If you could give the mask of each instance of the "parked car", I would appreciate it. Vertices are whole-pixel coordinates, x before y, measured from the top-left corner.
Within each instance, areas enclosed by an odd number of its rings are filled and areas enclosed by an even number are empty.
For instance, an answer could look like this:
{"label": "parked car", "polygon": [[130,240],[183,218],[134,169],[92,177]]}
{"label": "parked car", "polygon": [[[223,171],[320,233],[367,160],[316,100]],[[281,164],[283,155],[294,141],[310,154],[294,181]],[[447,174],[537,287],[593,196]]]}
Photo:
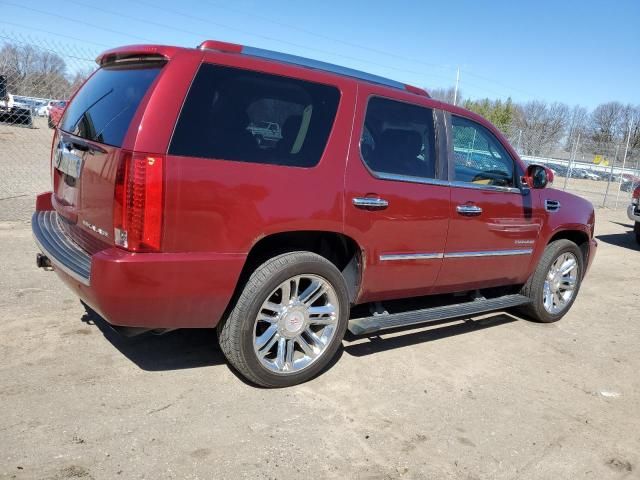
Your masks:
{"label": "parked car", "polygon": [[567,166],[559,164],[549,164],[548,166],[553,169],[555,173],[559,176],[566,177],[568,172],[568,170]]}
{"label": "parked car", "polygon": [[626,192],[633,192],[635,188],[639,185],[640,185],[640,177],[625,176],[623,180],[620,185],[620,190]]}
{"label": "parked car", "polygon": [[627,211],[628,217],[634,224],[634,232],[636,239],[637,243],[640,244],[640,184],[633,191],[631,204],[629,206]]}
{"label": "parked car", "polygon": [[56,102],[54,101],[46,101],[41,104],[36,110],[36,114],[41,117],[48,117],[49,115],[50,107]]}
{"label": "parked car", "polygon": [[583,177],[581,178],[597,181],[601,180],[601,177],[597,174],[593,172],[588,170],[584,170]]}
{"label": "parked car", "polygon": [[49,108],[48,120],[48,124],[49,128],[55,128],[58,124],[64,112],[68,102],[63,100],[64,101],[56,101],[51,104]]}
{"label": "parked car", "polygon": [[[98,57],[99,69],[77,92],[54,132],[52,159],[52,191],[38,196],[31,226],[39,249],[38,266],[54,270],[91,311],[125,334],[181,328],[216,328],[223,353],[239,373],[253,383],[268,387],[288,386],[308,380],[330,365],[347,329],[354,335],[372,335],[382,331],[518,307],[524,315],[541,322],[557,322],[572,306],[596,251],[593,205],[582,198],[548,187],[554,176],[545,166],[524,164],[500,132],[485,119],[469,111],[431,99],[424,90],[370,74],[275,52],[208,40],[195,49],[163,46],[128,46],[107,51]],[[246,128],[258,120],[282,124],[282,138],[265,147]]]}
{"label": "parked car", "polygon": [[6,80],[5,76],[0,75],[0,122],[15,125],[31,126],[33,123],[30,107],[16,99],[7,89]]}

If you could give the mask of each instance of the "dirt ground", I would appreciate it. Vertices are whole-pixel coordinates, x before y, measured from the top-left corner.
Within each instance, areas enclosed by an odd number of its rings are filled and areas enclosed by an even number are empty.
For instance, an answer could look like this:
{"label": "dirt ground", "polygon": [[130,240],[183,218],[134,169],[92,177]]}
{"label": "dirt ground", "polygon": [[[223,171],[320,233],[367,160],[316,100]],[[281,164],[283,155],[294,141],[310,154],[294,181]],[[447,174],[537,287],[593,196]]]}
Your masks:
{"label": "dirt ground", "polygon": [[[557,325],[536,324],[502,313],[367,339],[346,339],[338,361],[320,377],[301,386],[282,390],[264,390],[247,385],[226,366],[212,331],[176,331],[165,335],[124,339],[88,319],[76,298],[50,273],[37,270],[29,223],[34,193],[47,189],[51,132],[41,118],[34,129],[0,126],[0,449],[0,479],[197,479],[249,479],[341,478],[374,479],[640,479],[640,291],[638,287],[640,253],[623,210],[598,210],[597,233],[600,245],[596,261],[571,312]],[[601,192],[606,182],[570,181],[570,187]]]}
{"label": "dirt ground", "polygon": [[257,479],[330,478],[389,479],[607,479],[640,478],[640,293],[637,288],[640,254],[623,211],[598,210],[597,236],[601,242],[596,261],[572,310],[560,323],[548,325],[537,324],[503,313],[375,338],[346,340],[339,359],[325,374],[301,386],[280,390],[264,390],[247,385],[227,367],[211,331],[181,331],[126,340],[89,321],[75,297],[52,274],[35,269],[35,250],[27,219],[31,204],[23,199],[9,199],[0,205],[18,215],[14,221],[0,221],[0,406],[0,478],[33,479],[95,478]]}

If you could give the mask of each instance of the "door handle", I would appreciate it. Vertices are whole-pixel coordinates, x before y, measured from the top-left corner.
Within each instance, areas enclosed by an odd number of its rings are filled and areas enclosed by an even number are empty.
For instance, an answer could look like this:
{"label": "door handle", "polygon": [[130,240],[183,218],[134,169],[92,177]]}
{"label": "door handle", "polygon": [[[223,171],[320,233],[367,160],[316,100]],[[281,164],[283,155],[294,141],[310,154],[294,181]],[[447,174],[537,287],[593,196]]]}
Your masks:
{"label": "door handle", "polygon": [[458,205],[456,208],[458,214],[465,216],[480,216],[483,210],[479,207],[474,205]]}
{"label": "door handle", "polygon": [[380,198],[368,197],[357,197],[352,199],[352,202],[355,207],[368,210],[382,210],[387,208],[389,204],[388,201]]}

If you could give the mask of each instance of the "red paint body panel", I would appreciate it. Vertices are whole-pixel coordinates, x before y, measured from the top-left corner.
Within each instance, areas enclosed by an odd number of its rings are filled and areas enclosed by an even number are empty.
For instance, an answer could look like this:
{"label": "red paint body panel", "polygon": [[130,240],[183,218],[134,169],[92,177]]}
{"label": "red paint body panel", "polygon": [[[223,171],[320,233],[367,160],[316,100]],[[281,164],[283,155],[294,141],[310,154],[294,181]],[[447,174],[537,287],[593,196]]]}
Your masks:
{"label": "red paint body panel", "polygon": [[116,248],[109,248],[92,256],[92,266],[91,287],[85,286],[58,269],[57,274],[78,296],[113,325],[155,328],[199,328],[215,326],[226,308],[234,290],[246,256],[234,254],[154,253],[128,253]]}
{"label": "red paint body panel", "polygon": [[[363,85],[359,88],[358,103],[354,118],[354,128],[347,166],[345,189],[345,233],[356,240],[363,249],[363,271],[359,302],[376,301],[402,297],[426,295],[431,292],[440,271],[442,259],[434,259],[398,261],[383,261],[380,255],[443,252],[445,247],[449,222],[450,188],[446,186],[394,181],[377,178],[369,171],[361,157],[359,145],[368,101],[371,96],[377,96],[415,103],[429,107],[436,103],[425,97],[418,102],[415,96],[404,92],[371,85]],[[355,208],[351,200],[357,197],[378,197],[389,201],[389,208],[378,211],[368,211]]]}
{"label": "red paint body panel", "polygon": [[[67,231],[82,246],[86,235],[103,246],[90,250],[91,258],[91,287],[83,285],[58,269],[59,276],[87,303],[114,325],[155,328],[214,327],[227,309],[250,250],[263,238],[272,234],[296,231],[338,232],[352,238],[359,248],[361,280],[355,303],[524,283],[534,270],[549,240],[565,231],[579,232],[589,238],[588,266],[594,257],[596,245],[593,235],[593,207],[586,201],[556,189],[530,190],[528,194],[499,192],[458,187],[441,178],[440,185],[377,179],[365,165],[358,150],[368,98],[375,95],[464,116],[485,126],[496,136],[516,162],[518,172],[525,172],[524,164],[502,135],[481,116],[418,94],[323,71],[239,54],[152,45],[135,45],[107,51],[98,58],[99,63],[136,55],[162,55],[168,61],[137,108],[123,142],[122,149],[164,156],[164,205],[161,253],[132,253],[114,246],[113,236],[106,239],[84,222],[113,234],[113,194],[121,149],[88,142],[96,147],[96,152],[84,154],[82,180],[76,187],[64,183],[59,171],[53,170],[53,192],[38,196],[36,210],[56,210],[76,224]],[[340,90],[340,102],[333,127],[320,162],[312,168],[303,168],[167,155],[176,122],[196,71],[202,61],[333,85]],[[478,258],[446,258],[449,253],[532,248],[531,255]],[[389,200],[389,208],[379,211],[357,210],[351,202],[354,197],[373,197]],[[381,254],[438,253],[442,256],[423,260],[383,261]],[[471,201],[484,209],[482,217],[460,217],[455,206]],[[562,209],[551,214],[544,209],[545,199],[559,200]]]}

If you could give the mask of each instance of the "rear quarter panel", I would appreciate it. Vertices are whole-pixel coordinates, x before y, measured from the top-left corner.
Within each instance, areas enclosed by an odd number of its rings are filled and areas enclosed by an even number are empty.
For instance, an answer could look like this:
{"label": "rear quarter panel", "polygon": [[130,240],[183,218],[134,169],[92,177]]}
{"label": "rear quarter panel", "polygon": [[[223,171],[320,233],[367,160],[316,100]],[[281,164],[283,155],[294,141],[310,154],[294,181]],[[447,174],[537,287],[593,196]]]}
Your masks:
{"label": "rear quarter panel", "polygon": [[[165,169],[165,215],[163,249],[170,252],[191,251],[246,254],[257,241],[270,234],[289,231],[316,230],[343,232],[343,204],[344,174],[348,147],[351,134],[357,87],[355,81],[320,72],[237,55],[206,52],[204,61],[239,68],[250,68],[259,71],[333,85],[340,89],[341,95],[335,121],[322,157],[316,167],[304,168],[172,155],[167,157]],[[166,145],[156,146],[166,151]]]}

